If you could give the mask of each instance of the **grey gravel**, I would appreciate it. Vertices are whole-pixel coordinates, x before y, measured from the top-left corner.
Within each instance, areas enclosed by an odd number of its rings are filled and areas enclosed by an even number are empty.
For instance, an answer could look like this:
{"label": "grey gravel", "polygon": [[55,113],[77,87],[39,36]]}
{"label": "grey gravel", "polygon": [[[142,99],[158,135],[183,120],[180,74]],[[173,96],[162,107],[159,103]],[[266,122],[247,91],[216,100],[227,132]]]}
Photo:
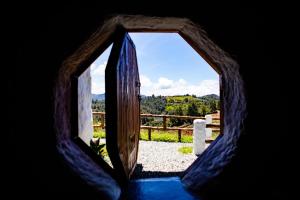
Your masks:
{"label": "grey gravel", "polygon": [[143,170],[148,171],[159,171],[166,172],[181,171],[186,169],[197,157],[193,153],[189,154],[183,154],[178,151],[179,147],[188,146],[192,147],[192,144],[188,143],[172,143],[166,142],[144,141],[140,141],[139,144],[138,164],[142,164]]}
{"label": "grey gravel", "polygon": [[183,154],[178,151],[179,148],[185,146],[193,146],[193,143],[173,143],[167,142],[145,141],[139,141],[139,149],[137,165],[136,169],[133,175],[133,178],[161,177],[166,176],[172,176],[176,175],[180,176],[180,173],[190,166],[194,162],[197,157],[194,153],[187,154]]}
{"label": "grey gravel", "polygon": [[[167,142],[145,141],[139,141],[139,148],[137,164],[136,168],[132,176],[133,179],[142,178],[159,177],[174,176],[178,176],[194,162],[197,157],[194,153],[187,154],[183,154],[178,151],[179,147],[188,146],[192,147],[194,143],[177,143]],[[101,143],[105,143],[105,139],[101,139]],[[206,144],[207,148],[209,144]]]}

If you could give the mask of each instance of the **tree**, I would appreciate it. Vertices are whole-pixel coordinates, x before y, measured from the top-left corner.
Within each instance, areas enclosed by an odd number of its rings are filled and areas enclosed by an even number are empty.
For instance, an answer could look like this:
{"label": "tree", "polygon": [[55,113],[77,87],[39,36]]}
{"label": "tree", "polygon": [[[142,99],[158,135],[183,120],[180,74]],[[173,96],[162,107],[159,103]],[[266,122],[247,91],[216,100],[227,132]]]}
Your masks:
{"label": "tree", "polygon": [[182,116],[183,115],[183,111],[181,107],[182,106],[178,106],[175,110],[175,114],[178,115]]}
{"label": "tree", "polygon": [[[177,115],[182,116],[184,114],[183,111],[182,107],[180,106],[176,106],[175,108],[174,106],[173,109],[169,109],[168,114],[171,115]],[[174,126],[179,126],[184,124],[185,122],[186,121],[181,119],[175,118],[170,118],[169,120],[169,124],[171,127]],[[171,108],[172,108],[172,107],[168,107]]]}
{"label": "tree", "polygon": [[215,113],[217,109],[217,105],[215,104],[217,104],[215,100],[211,100],[210,103],[210,108],[212,113]]}
{"label": "tree", "polygon": [[216,106],[217,110],[220,110],[220,101],[218,99],[216,102]]}
{"label": "tree", "polygon": [[189,103],[187,111],[187,115],[192,116],[198,116],[199,115],[197,106],[194,102],[190,104]]}
{"label": "tree", "polygon": [[174,103],[174,99],[170,99],[169,98],[168,103]]}
{"label": "tree", "polygon": [[207,106],[203,105],[201,108],[201,115],[204,116],[209,112],[209,110]]}

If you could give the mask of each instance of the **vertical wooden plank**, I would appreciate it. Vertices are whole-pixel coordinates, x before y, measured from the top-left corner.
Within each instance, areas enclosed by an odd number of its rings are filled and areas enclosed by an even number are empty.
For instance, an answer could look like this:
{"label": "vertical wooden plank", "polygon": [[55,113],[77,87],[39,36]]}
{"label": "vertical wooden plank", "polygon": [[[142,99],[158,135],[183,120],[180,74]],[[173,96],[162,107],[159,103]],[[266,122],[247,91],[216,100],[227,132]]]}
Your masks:
{"label": "vertical wooden plank", "polygon": [[102,114],[100,115],[101,119],[101,128],[104,129],[104,114]]}
{"label": "vertical wooden plank", "polygon": [[151,141],[151,128],[148,128],[148,140]]}
{"label": "vertical wooden plank", "polygon": [[123,32],[121,36],[114,44],[108,62],[105,73],[105,82],[106,96],[105,100],[106,108],[106,129],[107,149],[113,165],[119,173],[121,180],[125,185],[132,173],[136,165],[138,152],[138,146],[140,130],[140,104],[139,100],[140,90],[140,85],[138,68],[136,55],[135,46],[127,33]]}
{"label": "vertical wooden plank", "polygon": [[181,129],[178,129],[178,141],[181,142]]}
{"label": "vertical wooden plank", "polygon": [[163,116],[163,129],[166,130],[166,116]]}

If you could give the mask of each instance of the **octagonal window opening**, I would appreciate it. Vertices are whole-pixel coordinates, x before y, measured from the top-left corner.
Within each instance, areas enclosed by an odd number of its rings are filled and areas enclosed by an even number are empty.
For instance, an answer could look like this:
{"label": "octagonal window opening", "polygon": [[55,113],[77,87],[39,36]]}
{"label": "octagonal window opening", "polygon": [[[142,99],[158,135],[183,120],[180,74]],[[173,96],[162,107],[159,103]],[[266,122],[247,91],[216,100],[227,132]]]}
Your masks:
{"label": "octagonal window opening", "polygon": [[[222,173],[224,167],[230,163],[235,153],[238,148],[237,143],[243,130],[243,121],[245,120],[247,113],[246,101],[243,82],[239,69],[239,64],[235,61],[224,51],[212,41],[201,27],[188,19],[184,18],[158,17],[153,17],[129,15],[117,15],[107,19],[100,28],[69,57],[65,59],[59,71],[54,88],[54,125],[57,142],[57,149],[68,166],[86,182],[93,186],[96,190],[109,196],[113,199],[119,199],[121,192],[122,182],[118,174],[126,174],[117,168],[113,169],[102,159],[91,150],[88,143],[79,137],[78,130],[78,124],[81,120],[78,118],[79,110],[78,85],[80,77],[85,71],[109,45],[116,42],[113,38],[119,25],[123,26],[127,31],[142,32],[176,32],[218,72],[220,76],[220,93],[221,105],[220,120],[222,137],[218,137],[195,161],[195,162],[184,171],[181,177],[181,181],[188,189],[200,191],[198,190],[211,180]],[[89,111],[90,115],[86,118],[89,124],[92,124],[91,98],[88,103],[84,104]],[[129,134],[128,141],[133,141],[134,137]],[[106,93],[109,88],[106,83]],[[130,40],[127,40],[127,44],[130,44]],[[136,86],[140,85],[138,80]]]}
{"label": "octagonal window opening", "polygon": [[[220,99],[219,76],[211,66],[177,33],[142,33],[130,32],[129,35],[135,45],[137,57],[139,74],[141,84],[140,103],[140,128],[137,164],[131,178],[157,177],[178,175],[194,162],[196,158],[193,141],[193,119],[203,119],[214,128],[205,128],[205,148],[197,151],[203,151],[220,133]],[[105,99],[105,71],[111,51],[112,44],[78,77],[78,119],[79,137],[88,145],[112,167],[113,167],[106,148],[105,113]],[[84,122],[92,116],[92,121]],[[126,91],[130,91],[127,84]]]}

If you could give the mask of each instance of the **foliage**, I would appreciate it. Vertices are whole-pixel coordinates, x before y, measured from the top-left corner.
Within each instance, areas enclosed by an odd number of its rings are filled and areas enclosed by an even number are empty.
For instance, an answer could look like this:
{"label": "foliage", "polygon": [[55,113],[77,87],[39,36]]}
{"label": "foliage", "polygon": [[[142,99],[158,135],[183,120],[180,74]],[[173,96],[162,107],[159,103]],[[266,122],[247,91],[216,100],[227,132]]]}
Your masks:
{"label": "foliage", "polygon": [[165,114],[166,98],[167,97],[161,96],[157,96],[151,95],[153,96],[144,96],[141,101],[141,113],[162,114]]}
{"label": "foliage", "polygon": [[96,100],[98,99],[94,100],[93,98],[92,103],[92,110],[98,112],[105,112],[105,100]]}
{"label": "foliage", "polygon": [[193,152],[193,147],[189,146],[183,146],[184,147],[180,147],[178,150],[180,153],[185,154],[189,154]]}
{"label": "foliage", "polygon": [[95,143],[91,141],[90,144],[91,149],[98,155],[99,155],[104,158],[106,156],[107,156],[106,144],[100,144],[99,141]]}
{"label": "foliage", "polygon": [[98,130],[94,131],[93,137],[96,138],[105,138],[106,137],[105,130],[101,129],[96,129]]}
{"label": "foliage", "polygon": [[[200,97],[193,95],[185,94],[187,95],[169,96],[154,96],[156,95],[148,96],[142,96],[140,107],[141,113],[160,114],[177,115],[200,116],[204,116],[207,114],[215,113],[216,111],[220,109],[220,101],[218,96],[213,94]],[[163,124],[162,118],[148,117],[142,117],[141,120],[141,124],[147,126],[162,126]],[[192,120],[177,119],[175,118],[169,118],[167,121],[168,126],[172,127],[192,124]],[[104,100],[93,99],[92,104],[92,110],[99,112],[105,112],[105,104]],[[95,124],[100,122],[100,116],[94,116],[94,122]]]}
{"label": "foliage", "polygon": [[[186,121],[187,120],[184,120],[176,118],[169,118],[169,122],[168,125],[172,127],[173,126],[179,126],[183,125]],[[171,115],[180,115],[180,116],[184,115],[183,111],[181,106],[177,106],[173,109],[175,110],[169,110],[168,114]]]}
{"label": "foliage", "polygon": [[197,106],[195,102],[192,102],[192,103],[188,105],[187,114],[189,116],[198,116],[200,113],[199,114]]}
{"label": "foliage", "polygon": [[[196,97],[195,95],[191,95],[185,94],[187,95],[175,96],[154,96],[156,95],[148,96],[143,96],[141,100],[141,113],[162,114],[167,114],[190,115],[205,115],[201,110],[202,107],[205,107],[206,113],[213,113],[220,109],[219,101],[219,97],[216,95],[208,95],[201,97]],[[96,99],[92,99],[92,110],[98,112],[105,112],[105,99],[100,100]]]}
{"label": "foliage", "polygon": [[162,126],[163,124],[162,118],[154,117],[145,117],[141,118],[142,125],[149,126]]}
{"label": "foliage", "polygon": [[[187,95],[189,94],[182,96],[169,96],[165,98],[167,98],[167,102],[166,107],[165,109],[167,114],[172,115],[177,115],[198,116],[204,116],[207,114],[214,113],[217,111],[218,107],[216,107],[220,104],[218,104],[219,101],[218,96],[210,95],[202,97],[199,97],[199,98],[194,95]],[[193,120],[171,119],[169,121],[169,126],[180,126],[187,123],[191,124]]]}

